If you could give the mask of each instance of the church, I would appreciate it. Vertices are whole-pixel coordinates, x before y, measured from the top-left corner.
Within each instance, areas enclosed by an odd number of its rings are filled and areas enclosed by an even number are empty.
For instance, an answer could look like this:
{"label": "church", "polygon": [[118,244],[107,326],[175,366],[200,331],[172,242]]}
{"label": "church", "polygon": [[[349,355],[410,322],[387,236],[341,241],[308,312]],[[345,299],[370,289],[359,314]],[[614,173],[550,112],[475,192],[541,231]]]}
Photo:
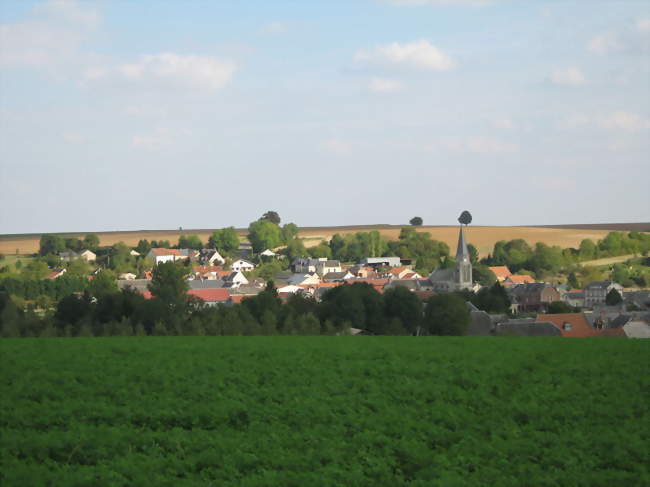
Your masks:
{"label": "church", "polygon": [[[456,256],[456,262],[454,268],[441,269],[443,268],[435,269],[429,276],[432,290],[439,292],[451,292],[463,290],[472,290],[474,285],[472,279],[472,266],[470,256],[464,234],[463,221],[461,221]],[[462,214],[459,221],[463,218]],[[471,221],[471,215],[468,220]]]}

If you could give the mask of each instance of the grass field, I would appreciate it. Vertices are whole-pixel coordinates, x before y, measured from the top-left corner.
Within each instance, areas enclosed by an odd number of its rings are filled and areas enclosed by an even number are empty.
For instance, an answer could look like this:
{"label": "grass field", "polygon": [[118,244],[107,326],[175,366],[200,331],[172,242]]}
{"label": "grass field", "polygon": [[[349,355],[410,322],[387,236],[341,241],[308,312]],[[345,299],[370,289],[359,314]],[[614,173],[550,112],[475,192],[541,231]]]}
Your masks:
{"label": "grass field", "polygon": [[[467,233],[468,241],[476,245],[481,257],[491,252],[496,241],[522,238],[532,245],[539,241],[551,245],[558,245],[562,247],[578,247],[580,242],[586,238],[596,241],[603,238],[611,230],[597,224],[594,229],[589,225],[582,225],[575,228],[523,227],[470,226]],[[321,239],[328,239],[336,233],[353,233],[361,231],[377,230],[387,239],[396,240],[403,226],[393,225],[367,225],[363,226],[319,227],[306,227],[301,229],[299,236],[305,239],[306,247],[317,245]],[[107,232],[97,232],[102,245],[112,245],[121,241],[135,247],[140,239],[155,240],[168,240],[174,245],[182,233],[177,230],[143,230],[141,231]],[[31,235],[0,235],[0,253],[14,254],[18,248],[20,255],[38,252],[40,235]],[[446,242],[453,251],[457,242],[458,230],[457,226],[421,226],[417,230],[431,233],[432,238]],[[183,230],[184,235],[196,234],[206,243],[213,230],[209,229]],[[65,234],[66,237],[84,237],[83,233],[77,234]],[[625,224],[632,228],[642,224]],[[247,230],[241,229],[240,234],[245,235]],[[620,229],[624,227],[613,225],[612,228]]]}
{"label": "grass field", "polygon": [[613,339],[418,338],[398,337],[132,337],[83,339],[0,339],[1,486],[83,485],[155,486],[335,486],[632,486],[649,484],[648,341]]}

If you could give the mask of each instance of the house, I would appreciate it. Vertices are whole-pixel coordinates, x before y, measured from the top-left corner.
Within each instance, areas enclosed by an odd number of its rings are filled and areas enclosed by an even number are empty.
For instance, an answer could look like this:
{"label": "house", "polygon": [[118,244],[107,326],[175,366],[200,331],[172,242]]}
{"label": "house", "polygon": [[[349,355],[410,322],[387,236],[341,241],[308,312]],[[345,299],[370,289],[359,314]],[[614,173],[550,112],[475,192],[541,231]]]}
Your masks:
{"label": "house", "polygon": [[119,289],[129,289],[141,292],[147,291],[150,283],[150,280],[144,279],[133,279],[135,280],[118,279],[116,282]]}
{"label": "house", "polygon": [[354,278],[354,275],[348,271],[343,271],[339,272],[330,272],[324,275],[322,279],[325,282],[337,282],[337,281],[341,282],[348,279]]}
{"label": "house", "polygon": [[219,266],[205,265],[202,266],[194,266],[193,269],[194,279],[215,279],[219,278],[217,274],[224,270]]}
{"label": "house", "polygon": [[341,262],[337,260],[332,260],[325,258],[297,258],[292,262],[292,266],[294,273],[299,273],[303,274],[316,272],[319,276],[323,276],[329,273],[333,273],[342,272]]}
{"label": "house", "polygon": [[547,283],[526,283],[513,286],[507,289],[512,305],[512,312],[520,312],[541,311],[545,309],[551,302],[560,301],[561,297],[560,294],[554,287]]}
{"label": "house", "polygon": [[225,260],[219,253],[216,249],[203,249],[199,251],[198,260],[200,264],[206,266],[223,265],[225,262]]}
{"label": "house", "polygon": [[62,269],[54,269],[45,277],[48,279],[55,279],[59,277],[60,277],[68,271],[64,268]]}
{"label": "house", "polygon": [[401,258],[394,256],[392,257],[371,257],[365,258],[361,260],[360,265],[374,268],[381,267],[398,267],[402,265]]}
{"label": "house", "polygon": [[348,269],[355,277],[362,278],[368,278],[377,277],[375,270],[372,267],[368,266],[355,265]]}
{"label": "house", "polygon": [[585,294],[583,290],[576,289],[572,289],[567,292],[563,294],[561,299],[569,305],[573,307],[582,308],[585,304]]}
{"label": "house", "polygon": [[509,275],[502,283],[504,287],[509,287],[520,284],[527,284],[536,282],[534,278],[529,275]]}
{"label": "house", "polygon": [[79,254],[73,251],[65,251],[63,252],[59,252],[58,256],[61,260],[65,261],[69,261],[74,260],[79,258],[80,256]]}
{"label": "house", "polygon": [[87,262],[95,262],[97,257],[95,253],[87,249],[82,251],[79,255],[79,257]]}
{"label": "house", "polygon": [[300,273],[296,273],[289,277],[288,281],[287,281],[289,285],[310,285],[321,284],[321,278],[317,273],[313,272],[311,273],[305,273],[307,274]]}
{"label": "house", "polygon": [[195,279],[187,281],[188,289],[192,290],[199,289],[218,289],[226,287],[225,282],[221,279],[207,280]]}
{"label": "house", "polygon": [[183,259],[179,250],[175,249],[159,248],[152,248],[147,255],[147,258],[152,259],[155,265],[166,262],[173,262]]}
{"label": "house", "polygon": [[587,307],[592,307],[596,305],[604,305],[605,303],[607,294],[614,289],[618,291],[622,297],[623,290],[622,286],[612,281],[596,281],[588,284],[585,288],[585,301],[584,305]]}
{"label": "house", "polygon": [[267,249],[260,253],[260,256],[271,258],[278,256],[278,254],[273,251],[269,249]]}
{"label": "house", "polygon": [[[407,275],[411,275],[410,279],[420,278],[421,276],[413,271],[410,267],[404,266],[394,267],[388,270],[385,276],[394,279],[404,279]],[[418,277],[412,277],[416,275]]]}
{"label": "house", "polygon": [[227,287],[239,287],[243,285],[247,285],[249,282],[247,278],[243,274],[241,271],[231,271],[227,276],[223,278],[224,286]]}
{"label": "house", "polygon": [[228,304],[230,301],[230,295],[227,289],[223,288],[217,288],[213,289],[191,289],[187,291],[188,296],[193,296],[199,299],[204,302],[208,306],[216,306],[220,304]]}
{"label": "house", "polygon": [[493,273],[496,277],[498,282],[502,283],[507,278],[512,275],[508,267],[506,266],[491,266],[493,267],[489,267],[489,270],[493,272]]}
{"label": "house", "polygon": [[255,265],[247,260],[243,259],[239,259],[232,263],[231,268],[233,271],[242,272],[247,272],[252,271],[255,267]]}
{"label": "house", "polygon": [[589,323],[584,313],[566,313],[562,314],[538,314],[536,320],[539,322],[549,322],[556,326],[564,337],[574,337],[583,338],[598,335],[598,331],[593,328]]}

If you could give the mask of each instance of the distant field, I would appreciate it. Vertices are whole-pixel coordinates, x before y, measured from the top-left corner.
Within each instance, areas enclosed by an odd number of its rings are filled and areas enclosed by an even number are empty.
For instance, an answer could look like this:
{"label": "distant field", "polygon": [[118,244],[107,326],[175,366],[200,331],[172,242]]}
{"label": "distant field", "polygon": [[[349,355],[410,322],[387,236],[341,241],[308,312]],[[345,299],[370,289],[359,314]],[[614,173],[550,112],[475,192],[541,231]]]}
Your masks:
{"label": "distant field", "polygon": [[[482,256],[492,251],[495,241],[506,240],[521,238],[532,244],[539,241],[552,245],[558,245],[562,247],[577,247],[582,239],[588,238],[594,240],[602,239],[610,230],[633,230],[638,226],[650,228],[650,223],[636,224],[586,225],[578,225],[574,228],[542,227],[538,226],[522,227],[470,226],[468,230],[468,241],[474,244]],[[309,247],[319,244],[320,239],[329,239],[333,234],[377,230],[387,239],[397,239],[402,226],[396,225],[360,225],[362,226],[306,227],[301,228],[300,236],[307,239],[304,244]],[[175,244],[181,234],[180,230],[142,230],[138,231],[110,232],[96,232],[103,245],[112,245],[121,241],[135,247],[140,239],[155,240],[169,240]],[[18,250],[19,255],[38,252],[40,233],[31,235],[0,235],[0,253],[13,254]],[[417,231],[426,231],[432,233],[432,238],[446,242],[452,250],[456,247],[458,226],[420,226]],[[197,234],[203,241],[207,241],[213,230],[209,229],[182,230],[183,235]],[[67,233],[65,237],[83,237],[84,233]],[[240,235],[246,235],[246,229],[239,229]]]}
{"label": "distant field", "polygon": [[583,266],[604,266],[627,261],[635,257],[635,254],[629,254],[621,256],[604,258],[587,261],[580,262],[579,264]]}
{"label": "distant field", "polygon": [[284,486],[515,486],[528,485],[637,486],[650,484],[648,454],[650,415],[647,407],[649,342],[645,340],[400,337],[131,337],[124,338],[0,339],[1,486],[82,485],[147,486],[157,485]]}

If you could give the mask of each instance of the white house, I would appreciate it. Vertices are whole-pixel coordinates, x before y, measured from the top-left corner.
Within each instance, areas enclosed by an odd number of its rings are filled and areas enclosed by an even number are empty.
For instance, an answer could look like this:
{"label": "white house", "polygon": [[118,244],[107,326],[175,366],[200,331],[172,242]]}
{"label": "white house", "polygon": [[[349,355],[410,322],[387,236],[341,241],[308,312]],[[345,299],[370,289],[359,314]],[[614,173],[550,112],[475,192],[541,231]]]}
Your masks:
{"label": "white house", "polygon": [[288,284],[293,285],[309,285],[320,284],[321,280],[318,274],[314,273],[303,274],[301,273],[296,273],[289,277]]}
{"label": "white house", "polygon": [[221,265],[225,263],[225,259],[221,255],[216,249],[202,249],[199,254],[199,262],[203,265]]}
{"label": "white house", "polygon": [[269,249],[267,249],[260,253],[261,256],[270,257],[276,257],[278,254]]}
{"label": "white house", "polygon": [[231,265],[231,269],[234,271],[245,272],[251,271],[255,268],[254,264],[246,260],[242,259],[238,259]]}
{"label": "white house", "polygon": [[89,250],[84,250],[79,254],[79,258],[80,258],[88,262],[92,262],[96,261],[96,254],[93,252]]}
{"label": "white house", "polygon": [[315,259],[311,258],[299,258],[294,260],[292,264],[294,272],[303,274],[316,272],[321,276],[330,273],[337,273],[342,271],[341,263],[337,260],[331,260],[324,258],[319,258]]}
{"label": "white house", "polygon": [[182,260],[183,258],[180,253],[177,249],[156,248],[152,248],[148,254],[147,253],[147,258],[153,260],[155,265],[166,262],[173,262],[177,260]]}
{"label": "white house", "polygon": [[233,271],[222,279],[227,287],[238,287],[242,285],[247,285],[249,282],[247,278],[243,275],[241,271]]}

